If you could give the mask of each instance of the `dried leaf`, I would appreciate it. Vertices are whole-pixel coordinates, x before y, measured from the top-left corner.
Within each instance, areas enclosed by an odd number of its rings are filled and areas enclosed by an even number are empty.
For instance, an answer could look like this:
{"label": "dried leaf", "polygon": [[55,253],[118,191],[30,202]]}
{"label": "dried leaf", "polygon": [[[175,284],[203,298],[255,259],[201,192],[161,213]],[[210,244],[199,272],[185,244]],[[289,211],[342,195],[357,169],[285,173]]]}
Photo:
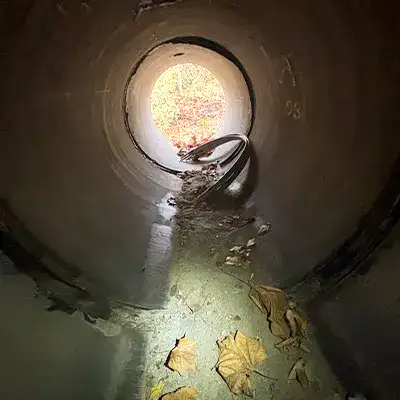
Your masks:
{"label": "dried leaf", "polygon": [[243,253],[244,249],[244,246],[235,245],[237,246],[233,246],[230,250],[230,252],[235,253],[239,253],[239,254]]}
{"label": "dried leaf", "polygon": [[196,363],[195,348],[196,341],[184,337],[179,339],[176,346],[169,355],[167,365],[171,370],[176,371],[180,373],[185,372],[190,372],[195,371],[196,367]]}
{"label": "dried leaf", "polygon": [[229,266],[238,267],[245,269],[249,269],[251,263],[250,260],[248,260],[242,257],[236,256],[227,256],[225,260],[225,265]]}
{"label": "dried leaf", "polygon": [[161,381],[160,383],[152,388],[150,395],[149,400],[159,400],[161,396],[163,389],[163,384]]}
{"label": "dried leaf", "polygon": [[297,379],[303,388],[309,386],[310,382],[308,377],[307,372],[305,368],[300,368],[296,370]]}
{"label": "dried leaf", "polygon": [[298,331],[301,335],[306,336],[307,321],[303,318],[294,310],[292,310],[294,315],[294,318],[299,329],[299,331]]}
{"label": "dried leaf", "polygon": [[225,260],[225,264],[231,266],[239,267],[242,265],[243,261],[240,257],[236,256],[227,256]]}
{"label": "dried leaf", "polygon": [[291,336],[299,335],[306,336],[306,320],[299,315],[295,309],[295,304],[287,300],[284,292],[280,289],[271,286],[259,285],[252,288],[249,294],[249,296],[261,311],[266,314],[269,321],[272,334],[285,340]]}
{"label": "dried leaf", "polygon": [[218,371],[227,384],[232,393],[237,394],[243,393],[250,396],[252,395],[251,379],[250,381],[251,372],[255,371],[255,366],[266,358],[266,352],[263,346],[258,340],[247,337],[238,330],[234,336],[229,336],[218,342],[220,352],[217,367]]}
{"label": "dried leaf", "polygon": [[299,346],[302,351],[308,354],[311,354],[311,350],[303,343],[299,343],[301,344]]}
{"label": "dried leaf", "polygon": [[297,325],[294,313],[295,312],[291,309],[290,309],[286,311],[285,316],[289,326],[290,327],[291,335],[294,336],[297,334],[298,328],[297,330]]}
{"label": "dried leaf", "polygon": [[246,245],[247,249],[248,248],[255,246],[256,242],[256,239],[254,238],[250,238],[252,239],[249,239]]}
{"label": "dried leaf", "polygon": [[289,305],[283,290],[269,286],[259,285],[253,287],[250,292],[249,296],[261,311],[267,314],[267,317],[270,323],[270,327],[272,334],[283,339],[290,337],[290,329],[286,321],[285,314],[289,307]]}
{"label": "dried leaf", "polygon": [[288,377],[288,381],[294,380],[298,380],[300,384],[304,387],[309,386],[310,381],[309,380],[306,369],[306,363],[301,357],[294,365],[291,370]]}
{"label": "dried leaf", "polygon": [[271,225],[270,223],[266,224],[261,225],[257,233],[258,236],[260,236],[264,235],[270,231]]}
{"label": "dried leaf", "polygon": [[300,340],[301,340],[299,336],[294,336],[296,337],[290,337],[282,341],[275,345],[275,347],[279,349],[281,351],[288,349],[290,347],[296,347],[300,346]]}
{"label": "dried leaf", "polygon": [[189,387],[182,387],[173,392],[164,395],[161,400],[197,400],[197,392],[195,388]]}
{"label": "dried leaf", "polygon": [[291,348],[299,348],[304,352],[308,354],[311,354],[311,350],[302,342],[302,338],[299,336],[292,336],[274,345],[276,348],[281,351],[287,351]]}

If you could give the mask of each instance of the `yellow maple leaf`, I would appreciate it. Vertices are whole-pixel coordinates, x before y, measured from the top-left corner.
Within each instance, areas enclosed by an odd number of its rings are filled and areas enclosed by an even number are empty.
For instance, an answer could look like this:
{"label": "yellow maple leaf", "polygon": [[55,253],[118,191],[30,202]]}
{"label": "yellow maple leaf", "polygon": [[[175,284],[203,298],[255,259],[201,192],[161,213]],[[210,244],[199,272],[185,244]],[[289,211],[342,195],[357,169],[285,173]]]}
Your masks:
{"label": "yellow maple leaf", "polygon": [[196,341],[184,337],[179,339],[176,346],[170,353],[168,358],[167,365],[171,370],[176,371],[180,373],[185,372],[190,372],[195,371],[196,367],[196,362],[195,347]]}
{"label": "yellow maple leaf", "polygon": [[191,387],[182,387],[173,392],[164,395],[161,400],[197,400],[197,390]]}
{"label": "yellow maple leaf", "polygon": [[237,394],[243,393],[247,395],[252,395],[252,390],[250,376],[255,370],[255,366],[266,358],[266,352],[262,344],[256,339],[252,339],[237,331],[235,337],[229,336],[218,342],[220,352],[217,367],[219,373],[225,381],[232,393]]}

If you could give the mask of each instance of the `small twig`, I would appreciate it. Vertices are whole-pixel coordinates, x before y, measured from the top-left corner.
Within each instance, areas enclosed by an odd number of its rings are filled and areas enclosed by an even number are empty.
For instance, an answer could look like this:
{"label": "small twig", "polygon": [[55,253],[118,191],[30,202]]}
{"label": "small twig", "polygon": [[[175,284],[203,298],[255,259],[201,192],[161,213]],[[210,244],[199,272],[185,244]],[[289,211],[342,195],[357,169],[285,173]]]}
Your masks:
{"label": "small twig", "polygon": [[187,306],[191,313],[194,313],[193,309],[192,309],[186,301],[185,299],[183,300],[186,306]]}
{"label": "small twig", "polygon": [[185,304],[189,309],[191,313],[194,313],[193,309],[190,307],[186,300],[189,296],[192,291],[191,289],[186,296],[187,297],[185,297],[182,299]]}
{"label": "small twig", "polygon": [[276,381],[279,379],[277,378],[271,377],[266,375],[259,371],[255,369],[254,369],[251,371],[265,378]]}
{"label": "small twig", "polygon": [[235,275],[230,273],[223,270],[221,270],[222,272],[223,273],[230,276],[235,278],[241,282],[245,284],[252,289],[255,287],[250,283],[239,277]]}

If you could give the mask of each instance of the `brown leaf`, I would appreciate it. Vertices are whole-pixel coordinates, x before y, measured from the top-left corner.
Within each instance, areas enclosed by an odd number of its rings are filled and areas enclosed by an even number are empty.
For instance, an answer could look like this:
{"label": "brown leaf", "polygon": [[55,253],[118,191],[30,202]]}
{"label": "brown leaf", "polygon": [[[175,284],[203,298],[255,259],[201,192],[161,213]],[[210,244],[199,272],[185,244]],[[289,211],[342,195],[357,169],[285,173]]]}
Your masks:
{"label": "brown leaf", "polygon": [[288,338],[276,344],[275,343],[275,347],[281,351],[290,351],[291,348],[298,348],[302,350],[304,352],[308,354],[311,354],[311,350],[301,341],[303,340],[301,336],[292,336]]}
{"label": "brown leaf", "polygon": [[249,296],[262,312],[266,313],[269,321],[272,334],[283,339],[290,338],[291,332],[285,317],[285,313],[290,307],[284,292],[280,289],[268,286],[258,285],[251,289]]}
{"label": "brown leaf", "polygon": [[229,336],[218,342],[220,352],[217,367],[218,371],[227,384],[230,390],[235,394],[243,393],[247,395],[252,395],[251,379],[250,381],[251,372],[255,371],[255,366],[266,358],[266,352],[263,346],[258,340],[247,337],[239,331],[237,331],[235,337]]}
{"label": "brown leaf", "polygon": [[241,267],[243,260],[240,258],[242,257],[234,256],[227,256],[225,260],[225,264],[229,266]]}
{"label": "brown leaf", "polygon": [[182,387],[173,392],[164,395],[161,399],[164,400],[197,400],[197,392],[195,388],[189,387]]}
{"label": "brown leaf", "polygon": [[235,253],[241,254],[243,253],[245,249],[244,246],[240,245],[241,246],[238,245],[234,246],[230,249],[230,252]]}
{"label": "brown leaf", "polygon": [[170,353],[168,359],[167,366],[171,369],[180,373],[184,372],[188,372],[195,371],[196,367],[196,362],[195,347],[196,341],[184,337],[179,339],[176,346]]}
{"label": "brown leaf", "polygon": [[293,366],[290,372],[288,377],[288,381],[294,380],[298,380],[300,384],[304,387],[309,386],[310,381],[309,380],[306,368],[306,363],[301,357]]}
{"label": "brown leaf", "polygon": [[287,321],[290,328],[291,334],[292,336],[296,336],[298,330],[294,312],[292,309],[290,309],[286,311],[285,316]]}
{"label": "brown leaf", "polygon": [[302,336],[306,336],[307,321],[301,316],[300,316],[298,312],[293,309],[292,309],[297,326],[299,330],[298,329],[298,333],[302,335]]}
{"label": "brown leaf", "polygon": [[312,353],[309,347],[307,347],[304,343],[300,343],[300,344],[299,348],[304,352],[308,354],[311,354]]}
{"label": "brown leaf", "polygon": [[255,246],[256,242],[256,239],[254,238],[250,238],[247,243],[246,246],[248,248]]}
{"label": "brown leaf", "polygon": [[275,345],[275,347],[279,349],[281,351],[287,350],[292,347],[298,347],[300,346],[300,342],[301,340],[299,336],[294,336],[296,337],[290,337],[282,341]]}
{"label": "brown leaf", "polygon": [[258,236],[262,236],[266,234],[270,231],[271,227],[271,223],[269,223],[261,225],[257,233]]}

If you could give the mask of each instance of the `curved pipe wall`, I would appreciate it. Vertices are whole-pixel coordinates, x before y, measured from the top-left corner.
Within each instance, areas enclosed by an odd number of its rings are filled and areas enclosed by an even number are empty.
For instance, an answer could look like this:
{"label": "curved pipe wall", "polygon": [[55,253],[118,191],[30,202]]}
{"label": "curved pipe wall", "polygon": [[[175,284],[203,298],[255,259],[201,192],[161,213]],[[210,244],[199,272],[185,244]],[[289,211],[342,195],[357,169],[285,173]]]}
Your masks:
{"label": "curved pipe wall", "polygon": [[273,229],[263,250],[273,280],[280,283],[303,276],[354,232],[360,219],[370,208],[387,181],[399,149],[399,138],[390,127],[392,69],[390,59],[378,55],[389,54],[387,38],[391,36],[390,11],[372,3],[358,7],[355,2],[235,1],[205,1],[155,2],[119,1],[111,7],[107,1],[85,2],[42,2],[26,0],[23,7],[10,4],[4,9],[8,30],[7,53],[2,67],[5,134],[2,138],[1,153],[2,168],[1,195],[30,232],[64,262],[79,267],[82,282],[121,300],[141,303],[146,290],[158,281],[152,274],[143,278],[142,267],[149,255],[149,242],[157,225],[158,237],[172,228],[158,206],[170,189],[179,188],[179,180],[150,163],[136,150],[126,132],[121,109],[124,88],[134,65],[150,48],[176,37],[197,37],[218,43],[236,56],[247,73],[254,91],[254,121],[250,137],[258,157],[259,181],[252,199],[260,214],[272,223]]}

